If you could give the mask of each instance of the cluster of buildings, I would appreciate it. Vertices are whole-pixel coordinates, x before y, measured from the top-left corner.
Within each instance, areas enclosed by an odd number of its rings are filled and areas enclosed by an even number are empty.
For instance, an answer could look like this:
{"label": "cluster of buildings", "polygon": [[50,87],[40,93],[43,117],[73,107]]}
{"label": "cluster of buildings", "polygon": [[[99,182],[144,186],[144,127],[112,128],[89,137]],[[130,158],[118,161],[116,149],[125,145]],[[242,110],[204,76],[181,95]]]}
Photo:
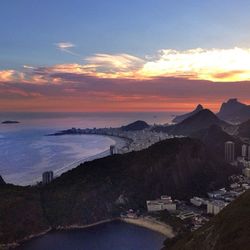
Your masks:
{"label": "cluster of buildings", "polygon": [[224,195],[226,191],[225,189],[221,189],[219,190],[214,192],[208,193],[209,199],[206,198],[194,197],[190,199],[190,203],[195,206],[198,207],[202,207],[206,209],[206,213],[209,214],[215,215],[217,214],[225,207],[230,203],[228,202],[223,199],[223,195]]}
{"label": "cluster of buildings", "polygon": [[236,175],[230,177],[231,183],[230,187],[217,190],[207,193],[207,197],[198,197],[196,196],[190,199],[189,202],[177,200],[173,201],[171,197],[166,195],[161,195],[160,199],[152,200],[146,200],[147,212],[152,213],[166,210],[171,212],[172,216],[175,216],[183,221],[184,224],[192,231],[197,229],[206,223],[210,219],[211,215],[216,215],[229,204],[242,194],[248,189],[250,189],[250,179],[242,175]]}
{"label": "cluster of buildings", "polygon": [[160,133],[153,131],[150,130],[150,128],[142,130],[138,131],[120,131],[118,134],[119,137],[125,137],[129,139],[130,140],[130,144],[129,145],[123,152],[139,151],[143,149],[147,148],[156,143],[163,140],[173,138],[174,136],[166,134],[167,133]]}
{"label": "cluster of buildings", "polygon": [[151,131],[151,127],[147,128],[143,130],[133,131],[124,131],[120,128],[113,128],[109,127],[111,128],[107,128],[79,129],[73,128],[67,131],[67,133],[78,134],[94,134],[99,135],[114,136],[122,138],[126,140],[127,144],[121,148],[117,148],[112,145],[110,148],[110,151],[111,155],[116,154],[121,154],[133,151],[139,151],[148,147],[162,140],[166,139],[173,138],[173,136],[169,136],[168,134],[160,132]]}
{"label": "cluster of buildings", "polygon": [[190,199],[190,203],[196,207],[201,207],[206,208],[207,215],[208,214],[216,215],[217,214],[231,202],[234,201],[234,200],[248,189],[250,188],[250,181],[242,176],[238,176],[234,183],[231,184],[229,189],[227,190],[224,188],[211,192],[208,193],[208,198],[192,197],[194,198]]}

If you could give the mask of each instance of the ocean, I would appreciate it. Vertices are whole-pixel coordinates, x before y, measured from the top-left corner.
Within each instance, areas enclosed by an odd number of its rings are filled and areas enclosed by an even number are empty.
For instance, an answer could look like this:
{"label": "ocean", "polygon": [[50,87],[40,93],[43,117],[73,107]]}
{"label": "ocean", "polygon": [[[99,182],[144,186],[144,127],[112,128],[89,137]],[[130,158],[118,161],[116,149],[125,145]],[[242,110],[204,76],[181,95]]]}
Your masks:
{"label": "ocean", "polygon": [[82,162],[107,155],[110,146],[116,142],[113,139],[105,136],[81,135],[45,136],[49,134],[63,129],[67,129],[73,127],[79,128],[108,127],[118,127],[139,120],[144,120],[150,124],[163,124],[171,121],[173,117],[173,113],[159,112],[156,113],[148,112],[142,113],[0,113],[0,121],[11,120],[16,120],[20,122],[19,124],[0,124],[0,174],[6,182],[21,185],[32,185],[41,180],[42,172],[52,170],[56,176],[70,169],[75,167]]}

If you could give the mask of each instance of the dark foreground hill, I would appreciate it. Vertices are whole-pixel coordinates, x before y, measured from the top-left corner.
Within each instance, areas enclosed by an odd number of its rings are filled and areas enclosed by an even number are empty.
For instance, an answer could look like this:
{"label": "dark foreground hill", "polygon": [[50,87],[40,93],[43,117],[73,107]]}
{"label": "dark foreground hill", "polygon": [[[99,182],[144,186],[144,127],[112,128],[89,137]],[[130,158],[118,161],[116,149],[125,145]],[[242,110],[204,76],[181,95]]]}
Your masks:
{"label": "dark foreground hill", "polygon": [[50,228],[68,227],[74,225],[85,225],[116,217],[122,211],[129,208],[140,209],[145,209],[145,200],[154,199],[163,194],[167,194],[179,199],[187,199],[194,195],[203,195],[209,190],[226,185],[228,177],[236,171],[233,167],[213,157],[206,148],[198,139],[182,138],[162,141],[144,150],[121,155],[116,155],[85,163],[59,177],[50,184],[43,187],[18,187],[10,185],[5,185],[0,188],[0,243],[6,243],[20,240],[30,235],[39,233]]}
{"label": "dark foreground hill", "polygon": [[164,250],[219,250],[250,250],[250,190],[249,190],[236,200],[229,205],[221,212],[201,228],[193,233],[191,233],[178,240],[174,242],[175,240],[170,241],[166,241],[166,247]]}
{"label": "dark foreground hill", "polygon": [[191,116],[197,113],[202,110],[203,110],[203,106],[199,104],[193,111],[182,115],[177,116],[171,121],[174,123],[179,123]]}

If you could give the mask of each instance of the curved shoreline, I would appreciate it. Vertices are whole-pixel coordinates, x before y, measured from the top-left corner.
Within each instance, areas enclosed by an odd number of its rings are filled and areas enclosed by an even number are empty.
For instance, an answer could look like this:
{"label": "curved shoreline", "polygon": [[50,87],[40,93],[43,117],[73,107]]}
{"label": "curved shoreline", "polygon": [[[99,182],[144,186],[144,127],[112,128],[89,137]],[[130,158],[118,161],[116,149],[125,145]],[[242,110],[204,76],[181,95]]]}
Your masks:
{"label": "curved shoreline", "polygon": [[44,231],[36,234],[32,234],[17,242],[14,242],[6,244],[0,244],[0,249],[6,249],[6,250],[10,249],[14,249],[18,247],[26,242],[36,238],[41,237],[49,233],[54,230],[59,231],[67,231],[79,229],[84,229],[89,228],[108,223],[116,221],[120,221],[124,223],[131,224],[135,226],[142,227],[161,234],[167,237],[168,238],[172,238],[176,236],[171,226],[162,222],[160,222],[146,218],[136,218],[138,219],[123,218],[117,217],[119,218],[113,218],[99,221],[94,223],[82,225],[80,224],[75,224],[67,226],[59,226],[54,229],[51,228],[51,227]]}

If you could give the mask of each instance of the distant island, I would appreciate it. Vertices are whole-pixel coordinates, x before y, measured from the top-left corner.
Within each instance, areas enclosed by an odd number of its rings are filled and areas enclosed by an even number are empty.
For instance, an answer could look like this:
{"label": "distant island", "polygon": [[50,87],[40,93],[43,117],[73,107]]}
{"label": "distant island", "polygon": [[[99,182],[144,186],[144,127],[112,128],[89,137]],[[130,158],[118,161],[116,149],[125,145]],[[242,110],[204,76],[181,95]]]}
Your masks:
{"label": "distant island", "polygon": [[5,120],[7,121],[3,121],[2,124],[16,124],[21,123],[19,121],[11,120]]}

